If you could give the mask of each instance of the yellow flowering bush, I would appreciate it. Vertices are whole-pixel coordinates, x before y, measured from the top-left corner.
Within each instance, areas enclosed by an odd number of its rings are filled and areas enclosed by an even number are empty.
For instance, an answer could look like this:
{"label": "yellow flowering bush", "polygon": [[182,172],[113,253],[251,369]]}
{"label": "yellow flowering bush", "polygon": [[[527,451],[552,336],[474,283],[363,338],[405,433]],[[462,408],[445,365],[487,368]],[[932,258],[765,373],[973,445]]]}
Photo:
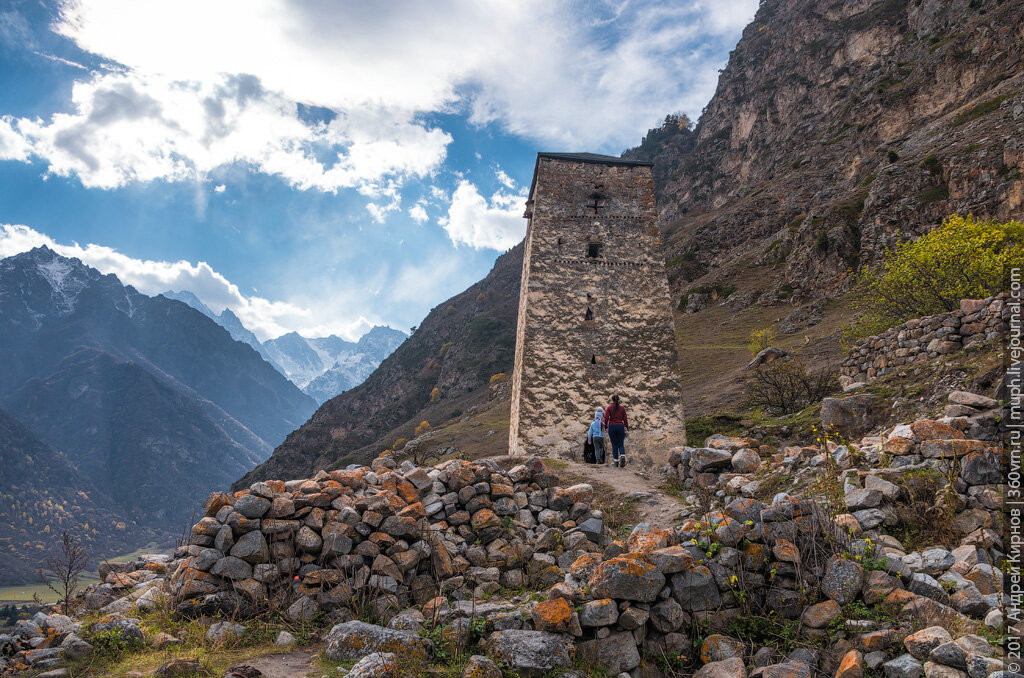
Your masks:
{"label": "yellow flowering bush", "polygon": [[1024,267],[1024,224],[1017,221],[1000,222],[994,219],[977,219],[972,216],[950,215],[940,227],[914,240],[905,242],[887,251],[885,259],[876,266],[863,270],[859,283],[863,296],[859,306],[864,315],[846,335],[850,339],[880,332],[913,318],[951,311],[958,308],[960,300],[967,298],[983,298],[1007,289],[1008,271],[1013,267]]}

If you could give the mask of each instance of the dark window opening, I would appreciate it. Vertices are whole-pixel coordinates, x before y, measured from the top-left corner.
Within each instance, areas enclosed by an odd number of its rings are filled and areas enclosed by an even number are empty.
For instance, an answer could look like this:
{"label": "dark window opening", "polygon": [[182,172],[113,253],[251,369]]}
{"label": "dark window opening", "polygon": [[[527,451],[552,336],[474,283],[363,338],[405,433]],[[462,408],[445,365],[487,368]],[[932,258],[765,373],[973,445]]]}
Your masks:
{"label": "dark window opening", "polygon": [[588,306],[586,310],[585,316],[585,320],[588,321],[593,320],[594,315],[593,314],[592,309]]}
{"label": "dark window opening", "polygon": [[563,238],[559,237],[558,239],[557,237],[557,245],[559,246],[563,245]]}
{"label": "dark window opening", "polygon": [[587,258],[596,258],[600,257],[601,253],[602,245],[601,243],[589,243],[587,250]]}
{"label": "dark window opening", "polygon": [[592,354],[592,356],[590,362],[592,364],[597,364],[596,354]]}

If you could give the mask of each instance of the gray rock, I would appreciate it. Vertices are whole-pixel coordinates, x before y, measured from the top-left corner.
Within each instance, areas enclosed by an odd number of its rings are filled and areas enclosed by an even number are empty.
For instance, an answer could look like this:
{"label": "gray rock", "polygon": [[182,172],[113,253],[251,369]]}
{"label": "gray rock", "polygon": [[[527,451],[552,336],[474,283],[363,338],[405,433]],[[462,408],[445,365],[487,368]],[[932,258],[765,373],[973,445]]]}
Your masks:
{"label": "gray rock", "polygon": [[273,503],[268,499],[252,494],[247,494],[240,497],[235,503],[234,510],[246,518],[255,519],[262,518],[270,508]]}
{"label": "gray rock", "polygon": [[931,650],[928,656],[931,661],[956,668],[960,670],[967,671],[967,660],[966,653],[962,647],[955,642],[948,641],[939,645]]}
{"label": "gray rock", "polygon": [[604,532],[604,523],[601,518],[591,517],[582,522],[577,529],[581,532],[591,541],[595,543],[600,543],[602,537]]}
{"label": "gray rock", "polygon": [[758,470],[761,463],[761,459],[757,452],[752,449],[747,448],[743,448],[734,453],[731,460],[732,467],[735,472],[743,474],[752,473]]}
{"label": "gray rock", "polygon": [[231,556],[227,556],[218,561],[210,570],[211,574],[219,576],[235,581],[240,581],[252,577],[253,573],[253,569],[250,564],[239,558]]}
{"label": "gray rock", "polygon": [[610,626],[618,620],[619,615],[617,607],[613,599],[599,599],[601,600],[590,601],[582,605],[579,612],[579,618],[580,624],[584,627],[593,627]]}
{"label": "gray rock", "polygon": [[293,621],[308,621],[314,618],[319,611],[319,607],[316,602],[307,596],[302,596],[290,605],[284,614]]}
{"label": "gray rock", "polygon": [[858,521],[862,529],[867,530],[873,529],[884,522],[886,515],[881,509],[875,508],[870,508],[857,511],[853,513],[854,518]]}
{"label": "gray rock", "polygon": [[469,659],[462,673],[462,678],[502,678],[502,673],[500,668],[494,661],[487,657],[480,655],[473,655]]}
{"label": "gray rock", "polygon": [[717,608],[721,603],[721,597],[713,576],[709,569],[704,566],[696,566],[689,570],[673,575],[671,581],[672,595],[675,599],[685,610],[693,612]]}
{"label": "gray rock", "polygon": [[694,674],[694,678],[746,678],[747,674],[746,666],[741,658],[737,657],[727,659],[708,663],[703,666]]}
{"label": "gray rock", "polygon": [[295,637],[287,631],[280,631],[275,640],[275,646],[288,647],[293,646],[297,644]]}
{"label": "gray rock", "polygon": [[900,496],[902,490],[899,486],[882,478],[873,475],[869,475],[864,477],[864,489],[880,491],[886,499],[895,500]]}
{"label": "gray rock", "polygon": [[245,534],[240,537],[230,551],[230,555],[245,561],[251,564],[266,562],[269,558],[269,551],[265,537],[260,531],[253,531]]}
{"label": "gray rock", "polygon": [[821,584],[822,593],[838,603],[844,605],[854,600],[860,591],[863,584],[864,574],[863,568],[857,563],[849,560],[838,558],[831,561],[828,566]]}
{"label": "gray rock", "polygon": [[641,658],[633,634],[628,632],[611,633],[605,638],[591,640],[579,643],[577,649],[577,655],[586,661],[603,667],[608,673],[615,674],[630,671],[640,665]]}
{"label": "gray rock", "polygon": [[948,595],[945,590],[937,580],[921,571],[912,576],[907,588],[910,592],[923,596],[945,603],[948,599]]}
{"label": "gray rock", "polygon": [[951,567],[954,563],[955,559],[951,552],[945,549],[939,548],[932,548],[922,552],[922,564],[921,571],[926,574],[934,576],[943,573]]}
{"label": "gray rock", "polygon": [[821,421],[824,431],[836,431],[840,433],[849,435],[869,429],[884,416],[883,408],[877,407],[874,396],[870,394],[862,394],[839,398],[824,398],[821,407]]}
{"label": "gray rock", "polygon": [[991,409],[998,406],[998,401],[982,395],[964,391],[952,391],[948,397],[948,401],[952,404],[981,409]]}
{"label": "gray rock", "polygon": [[922,663],[909,654],[903,654],[890,661],[886,662],[882,665],[883,670],[887,678],[923,678],[924,674],[924,668]]}
{"label": "gray rock", "polygon": [[952,640],[950,633],[944,628],[940,626],[931,626],[908,636],[904,640],[904,645],[909,653],[916,659],[922,660],[927,658],[931,650],[942,644]]}
{"label": "gray rock", "polygon": [[358,661],[346,675],[346,678],[391,678],[397,674],[398,662],[396,653],[385,653],[375,652],[367,655]]}
{"label": "gray rock", "polygon": [[[557,668],[567,667],[571,665],[574,652],[574,645],[571,639],[563,635],[537,631],[519,630],[508,630],[494,632],[485,640],[488,653],[497,663],[514,672],[529,676],[540,676]],[[637,647],[633,644],[634,652]]]}
{"label": "gray rock", "polygon": [[689,616],[683,611],[682,606],[675,600],[670,598],[652,606],[650,619],[654,627],[659,631],[663,633],[674,632],[689,621]]}
{"label": "gray rock", "polygon": [[693,473],[703,473],[726,468],[731,463],[732,457],[732,453],[725,450],[710,448],[698,448],[691,451],[689,464]]}
{"label": "gray rock", "polygon": [[61,643],[60,647],[61,655],[67,660],[72,661],[84,658],[93,652],[93,646],[74,633],[70,633]]}
{"label": "gray rock", "polygon": [[853,488],[846,491],[845,496],[845,501],[848,509],[852,512],[863,509],[878,507],[882,502],[884,496],[879,490],[869,489]]}
{"label": "gray rock", "polygon": [[359,621],[351,621],[333,626],[325,639],[325,656],[332,661],[354,659],[360,658],[371,652],[401,652],[404,657],[423,659],[433,653],[433,643],[413,632],[389,629]]}
{"label": "gray rock", "polygon": [[216,644],[223,644],[235,638],[243,636],[246,632],[245,626],[227,621],[213,623],[207,630],[205,636],[207,641]]}

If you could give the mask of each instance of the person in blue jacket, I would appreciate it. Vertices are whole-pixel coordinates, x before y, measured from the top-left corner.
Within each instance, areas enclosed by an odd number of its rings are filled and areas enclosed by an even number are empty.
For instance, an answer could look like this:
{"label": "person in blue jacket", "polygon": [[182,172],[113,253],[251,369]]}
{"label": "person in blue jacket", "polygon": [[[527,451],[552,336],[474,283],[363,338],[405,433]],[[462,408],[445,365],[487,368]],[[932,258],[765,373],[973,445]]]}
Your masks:
{"label": "person in blue jacket", "polygon": [[591,424],[588,431],[588,441],[593,444],[595,452],[595,463],[600,464],[605,464],[605,450],[604,441],[606,433],[603,422],[604,414],[603,408],[599,407],[595,410],[594,420]]}

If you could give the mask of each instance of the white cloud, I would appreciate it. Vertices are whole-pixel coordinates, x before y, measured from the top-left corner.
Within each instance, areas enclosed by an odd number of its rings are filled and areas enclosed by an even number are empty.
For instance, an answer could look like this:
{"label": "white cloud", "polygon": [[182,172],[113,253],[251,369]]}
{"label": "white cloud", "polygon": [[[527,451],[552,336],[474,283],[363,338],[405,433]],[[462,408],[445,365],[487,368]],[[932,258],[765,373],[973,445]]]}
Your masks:
{"label": "white cloud", "polygon": [[216,186],[215,186],[213,190],[217,193],[222,193],[226,190],[226,186],[224,184],[220,184]]}
{"label": "white cloud", "polygon": [[438,220],[454,244],[466,244],[476,249],[504,250],[517,244],[524,237],[526,224],[523,218],[526,196],[499,192],[494,194],[489,201],[480,194],[476,186],[468,181],[462,180],[454,192],[446,217]]}
{"label": "white cloud", "polygon": [[154,295],[173,290],[189,290],[217,314],[229,307],[261,340],[291,331],[298,331],[307,336],[323,336],[334,333],[353,340],[377,323],[360,315],[351,318],[348,308],[336,318],[325,317],[330,309],[318,308],[316,312],[305,306],[287,302],[273,301],[257,296],[243,294],[237,286],[205,262],[192,263],[187,261],[168,262],[132,258],[112,248],[95,244],[61,244],[44,234],[24,225],[0,224],[0,259],[44,245],[64,256],[77,258],[103,273],[112,273],[125,283],[146,294]]}
{"label": "white cloud", "polygon": [[423,205],[421,204],[415,204],[409,211],[410,216],[416,223],[423,223],[427,221],[429,217]]}
{"label": "white cloud", "polygon": [[425,175],[442,163],[451,137],[438,129],[428,129],[381,109],[374,114],[340,115],[328,123],[303,121],[297,103],[266,89],[252,76],[222,76],[209,82],[177,81],[161,77],[114,73],[75,83],[72,93],[74,112],[56,114],[48,121],[24,118],[0,120],[0,157],[23,160],[30,154],[46,159],[50,173],[65,176],[76,174],[86,187],[113,188],[135,181],[202,179],[219,167],[240,162],[266,174],[278,175],[297,188],[328,191],[394,182],[394,176]]}
{"label": "white cloud", "polygon": [[[103,119],[89,118],[90,100],[112,83],[106,76],[79,84],[73,113],[54,116],[53,122],[16,127],[53,166],[53,171],[81,173],[92,186],[152,177],[175,179],[229,162],[244,161],[259,171],[280,175],[297,187],[333,190],[388,176],[421,175],[441,162],[450,137],[417,119],[419,113],[468,112],[474,124],[495,123],[511,132],[560,149],[617,151],[635,142],[668,111],[684,110],[694,118],[712,94],[725,51],[757,9],[758,0],[694,0],[690,2],[580,3],[561,1],[399,0],[382,5],[358,1],[196,0],[156,3],[133,0],[64,0],[54,29],[85,50],[124,65],[139,97],[130,101],[133,113],[116,107]],[[260,84],[261,95],[243,103],[216,92],[241,76]],[[296,102],[328,108],[339,116],[326,127],[303,120],[295,111]],[[89,134],[76,150],[45,142],[63,128]],[[210,96],[227,114],[212,114],[201,107]],[[342,156],[333,164],[319,162],[325,151]],[[102,152],[108,141],[116,150]]]}
{"label": "white cloud", "polygon": [[501,184],[511,191],[516,189],[516,181],[500,168],[495,171],[495,175],[500,184]]}

